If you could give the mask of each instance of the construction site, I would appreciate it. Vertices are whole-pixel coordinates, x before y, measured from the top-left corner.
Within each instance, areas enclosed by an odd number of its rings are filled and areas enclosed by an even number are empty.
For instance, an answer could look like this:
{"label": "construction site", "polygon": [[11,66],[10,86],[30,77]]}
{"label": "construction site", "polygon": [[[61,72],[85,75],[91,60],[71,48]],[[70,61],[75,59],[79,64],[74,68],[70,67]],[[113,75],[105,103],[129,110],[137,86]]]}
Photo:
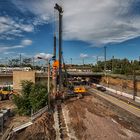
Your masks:
{"label": "construction site", "polygon": [[[57,16],[57,19],[54,20],[55,24],[53,35],[53,55],[46,58],[44,54],[36,55],[36,59],[43,59],[47,63],[44,71],[42,72],[33,69],[23,70],[25,67],[20,67],[21,70],[13,70],[9,73],[6,71],[0,73],[0,81],[1,85],[5,82],[12,83],[12,86],[1,86],[0,89],[0,140],[140,140],[140,83],[139,76],[136,76],[136,72],[134,69],[132,74],[128,76],[107,73],[106,47],[104,47],[104,64],[102,72],[92,72],[92,67],[88,67],[84,64],[78,67],[78,68],[72,64],[66,65],[64,57],[64,53],[62,48],[63,40],[63,18],[65,12],[62,6],[56,3],[52,8]],[[45,87],[41,85],[41,86],[37,83],[45,83]],[[25,83],[21,83],[22,81],[26,81]],[[36,95],[40,93],[41,96]],[[24,106],[23,109],[19,107]],[[31,90],[31,93],[27,92]],[[45,95],[41,94],[41,93],[45,93]]]}

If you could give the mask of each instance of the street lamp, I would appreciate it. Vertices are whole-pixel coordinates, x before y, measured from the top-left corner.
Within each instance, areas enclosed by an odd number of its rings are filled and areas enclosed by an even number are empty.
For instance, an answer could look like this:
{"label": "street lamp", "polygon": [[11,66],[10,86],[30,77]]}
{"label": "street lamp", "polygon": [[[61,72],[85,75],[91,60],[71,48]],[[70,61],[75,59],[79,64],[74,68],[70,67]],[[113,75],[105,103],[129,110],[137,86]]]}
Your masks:
{"label": "street lamp", "polygon": [[42,55],[41,53],[41,55],[37,55],[36,58],[38,59],[42,59],[46,61],[47,61],[48,71],[48,80],[47,84],[48,96],[48,109],[50,109],[50,61],[54,59],[53,55],[49,54],[47,55],[49,56],[45,56],[45,54]]}

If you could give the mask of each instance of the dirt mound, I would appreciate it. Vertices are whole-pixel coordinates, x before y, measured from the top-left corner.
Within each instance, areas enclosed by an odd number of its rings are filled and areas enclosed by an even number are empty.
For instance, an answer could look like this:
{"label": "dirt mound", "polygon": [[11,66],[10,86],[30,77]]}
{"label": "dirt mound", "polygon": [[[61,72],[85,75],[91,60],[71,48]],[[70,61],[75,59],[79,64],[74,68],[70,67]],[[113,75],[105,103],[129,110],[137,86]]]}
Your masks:
{"label": "dirt mound", "polygon": [[12,140],[16,140],[14,139],[19,140],[55,140],[56,134],[55,136],[55,131],[53,127],[54,122],[52,114],[44,113],[41,117],[34,122],[33,125],[30,126],[24,130],[19,133],[14,135],[12,139]]}

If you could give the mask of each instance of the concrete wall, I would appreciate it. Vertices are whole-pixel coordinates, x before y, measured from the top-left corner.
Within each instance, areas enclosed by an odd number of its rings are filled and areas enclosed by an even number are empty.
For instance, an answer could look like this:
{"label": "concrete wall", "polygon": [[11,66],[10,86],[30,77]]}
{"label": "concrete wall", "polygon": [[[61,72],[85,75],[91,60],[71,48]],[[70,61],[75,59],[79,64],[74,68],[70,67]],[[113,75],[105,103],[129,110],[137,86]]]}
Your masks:
{"label": "concrete wall", "polygon": [[31,81],[35,83],[35,71],[13,71],[13,88],[16,90],[21,90],[21,82],[22,80],[26,80]]}
{"label": "concrete wall", "polygon": [[13,77],[11,76],[0,76],[0,85],[12,84],[13,82]]}

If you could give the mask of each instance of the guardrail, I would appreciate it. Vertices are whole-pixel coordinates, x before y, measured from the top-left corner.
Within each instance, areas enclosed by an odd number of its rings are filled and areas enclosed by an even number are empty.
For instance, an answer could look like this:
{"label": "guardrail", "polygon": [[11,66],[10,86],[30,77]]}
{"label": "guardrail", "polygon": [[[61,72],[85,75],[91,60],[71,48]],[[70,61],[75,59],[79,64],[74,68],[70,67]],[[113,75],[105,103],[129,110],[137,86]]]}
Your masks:
{"label": "guardrail", "polygon": [[44,113],[47,111],[48,111],[48,106],[46,106],[44,107],[38,111],[32,114],[31,115],[31,121],[28,122],[14,128],[13,127],[13,132],[16,132],[21,130],[33,124],[33,120],[34,121]]}
{"label": "guardrail", "polygon": [[41,115],[47,111],[48,111],[48,106],[46,106],[44,107],[38,111],[32,114],[31,115],[31,121],[37,120],[35,119],[41,116]]}
{"label": "guardrail", "polygon": [[[133,95],[129,94],[125,92],[120,91],[110,88],[109,88],[105,86],[102,87],[106,88],[106,90],[107,90],[114,93],[128,98],[133,99]],[[135,102],[140,103],[140,97],[136,96],[135,95],[135,100],[134,98]],[[98,84],[94,84],[97,86],[103,86],[99,84]]]}

